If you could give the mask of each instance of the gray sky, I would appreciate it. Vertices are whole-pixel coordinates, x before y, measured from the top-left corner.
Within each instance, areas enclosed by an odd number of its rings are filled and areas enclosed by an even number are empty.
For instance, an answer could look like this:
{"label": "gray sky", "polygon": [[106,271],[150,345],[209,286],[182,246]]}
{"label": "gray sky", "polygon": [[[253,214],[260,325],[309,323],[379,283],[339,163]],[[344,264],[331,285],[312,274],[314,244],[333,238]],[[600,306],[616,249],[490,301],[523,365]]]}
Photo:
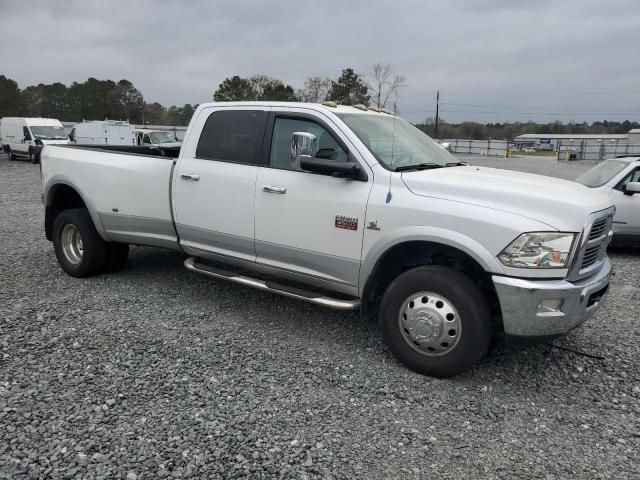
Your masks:
{"label": "gray sky", "polygon": [[101,79],[130,79],[148,100],[168,105],[210,101],[217,86],[226,76],[264,73],[301,88],[307,76],[337,77],[345,66],[367,75],[375,62],[390,63],[396,73],[406,76],[407,86],[402,91],[397,106],[406,118],[416,122],[433,115],[436,89],[441,91],[442,117],[450,121],[561,120],[640,120],[640,3],[636,0],[457,0],[334,1],[310,2],[290,0],[250,1],[237,0],[199,1],[39,1],[0,0],[3,40],[0,44],[0,73],[16,80],[22,89],[29,84],[82,81],[91,76]]}

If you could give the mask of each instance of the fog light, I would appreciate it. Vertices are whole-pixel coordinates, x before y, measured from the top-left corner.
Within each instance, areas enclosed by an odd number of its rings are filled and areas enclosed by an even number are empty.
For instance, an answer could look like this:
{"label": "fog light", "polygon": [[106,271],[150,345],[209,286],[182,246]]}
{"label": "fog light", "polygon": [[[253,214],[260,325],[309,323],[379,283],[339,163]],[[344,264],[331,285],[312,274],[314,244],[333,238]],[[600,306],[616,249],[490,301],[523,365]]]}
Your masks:
{"label": "fog light", "polygon": [[537,313],[543,313],[560,312],[563,305],[564,301],[563,299],[544,299],[537,307]]}

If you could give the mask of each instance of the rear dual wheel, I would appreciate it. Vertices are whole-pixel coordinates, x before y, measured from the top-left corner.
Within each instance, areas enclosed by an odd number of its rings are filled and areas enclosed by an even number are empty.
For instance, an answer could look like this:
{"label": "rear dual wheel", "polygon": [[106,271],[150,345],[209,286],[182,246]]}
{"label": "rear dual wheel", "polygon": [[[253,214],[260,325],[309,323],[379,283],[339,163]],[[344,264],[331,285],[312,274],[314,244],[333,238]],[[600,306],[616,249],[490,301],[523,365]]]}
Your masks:
{"label": "rear dual wheel", "polygon": [[104,272],[114,272],[124,267],[128,254],[128,245],[124,244],[105,242],[99,235],[87,210],[83,209],[69,209],[60,213],[54,222],[53,235],[54,250],[59,264],[66,273],[74,277],[85,277]]}
{"label": "rear dual wheel", "polygon": [[469,370],[487,351],[491,337],[491,325],[489,309],[482,292],[467,276],[451,268],[440,266],[425,266],[412,269],[400,275],[392,282],[383,296],[380,307],[380,324],[385,343],[398,359],[414,371],[434,377],[449,377]]}

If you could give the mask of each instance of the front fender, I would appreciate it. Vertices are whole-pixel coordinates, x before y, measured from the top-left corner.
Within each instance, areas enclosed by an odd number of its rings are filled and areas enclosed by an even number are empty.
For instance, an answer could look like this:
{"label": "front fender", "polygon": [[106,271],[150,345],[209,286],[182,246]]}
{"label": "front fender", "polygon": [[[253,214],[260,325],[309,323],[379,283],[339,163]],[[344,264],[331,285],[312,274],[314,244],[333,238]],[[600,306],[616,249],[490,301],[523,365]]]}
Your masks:
{"label": "front fender", "polygon": [[367,253],[362,263],[359,280],[361,294],[369,277],[373,271],[378,261],[388,250],[397,245],[407,242],[422,241],[440,244],[455,248],[465,253],[475,260],[486,272],[501,274],[505,273],[502,265],[496,257],[481,244],[474,239],[458,232],[431,226],[408,226],[387,232],[376,241]]}

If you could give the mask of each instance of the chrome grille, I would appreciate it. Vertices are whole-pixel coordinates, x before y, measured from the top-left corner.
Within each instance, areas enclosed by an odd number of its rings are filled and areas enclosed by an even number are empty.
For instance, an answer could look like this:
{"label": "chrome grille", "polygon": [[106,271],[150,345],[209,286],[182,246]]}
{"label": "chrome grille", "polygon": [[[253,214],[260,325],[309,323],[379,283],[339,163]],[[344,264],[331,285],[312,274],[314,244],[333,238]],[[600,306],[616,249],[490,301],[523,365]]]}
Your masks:
{"label": "chrome grille", "polygon": [[595,222],[592,227],[589,236],[589,240],[593,240],[600,237],[605,233],[608,233],[608,227],[607,229],[608,222],[608,218],[604,218]]}
{"label": "chrome grille", "polygon": [[606,255],[606,249],[610,239],[610,233],[614,209],[613,208],[591,214],[585,226],[570,269],[568,277],[569,280],[577,280],[588,276],[595,272],[604,262]]}
{"label": "chrome grille", "polygon": [[601,245],[596,245],[586,249],[582,260],[581,269],[584,269],[594,264],[598,259],[600,253]]}

